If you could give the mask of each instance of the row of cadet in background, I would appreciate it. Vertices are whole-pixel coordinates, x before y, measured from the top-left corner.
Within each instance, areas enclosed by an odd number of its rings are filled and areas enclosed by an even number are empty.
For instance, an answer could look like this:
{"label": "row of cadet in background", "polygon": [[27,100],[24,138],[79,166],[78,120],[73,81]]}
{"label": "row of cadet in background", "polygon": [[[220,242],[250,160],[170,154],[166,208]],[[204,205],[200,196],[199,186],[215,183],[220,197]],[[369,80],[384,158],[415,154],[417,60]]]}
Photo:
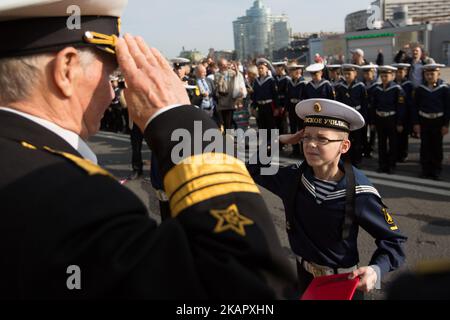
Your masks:
{"label": "row of cadet in background", "polygon": [[[271,63],[263,58],[256,60],[254,64],[244,68],[238,63],[220,59],[217,64],[210,59],[192,68],[188,59],[178,58],[172,60],[174,71],[184,81],[192,103],[205,111],[224,129],[250,128],[250,115],[256,116],[258,129],[279,129],[281,134],[301,130],[303,125],[294,112],[295,105],[302,100],[313,98],[324,98],[340,101],[358,110],[366,120],[367,126],[351,135],[352,146],[350,154],[353,165],[360,166],[364,157],[371,158],[374,150],[378,150],[379,172],[394,173],[398,162],[402,163],[408,160],[409,138],[421,138],[420,159],[421,167],[420,177],[438,179],[442,171],[443,151],[443,138],[448,132],[450,113],[450,88],[440,77],[440,70],[444,65],[433,63],[429,60],[424,60],[421,49],[417,47],[412,50],[413,56],[406,59],[411,63],[397,63],[391,66],[380,66],[369,63],[364,59],[364,53],[360,48],[353,51],[352,64],[334,65],[313,64],[307,67],[293,62],[279,62]],[[140,154],[142,142],[141,132],[128,125],[126,109],[121,107],[126,104],[121,96],[122,83],[116,77],[112,82],[115,88],[116,96],[102,122],[103,130],[131,132],[133,149],[132,164],[134,177],[141,176],[143,163]],[[294,145],[290,156],[298,159],[302,156],[301,145]],[[303,75],[304,69],[312,79],[307,81]]]}

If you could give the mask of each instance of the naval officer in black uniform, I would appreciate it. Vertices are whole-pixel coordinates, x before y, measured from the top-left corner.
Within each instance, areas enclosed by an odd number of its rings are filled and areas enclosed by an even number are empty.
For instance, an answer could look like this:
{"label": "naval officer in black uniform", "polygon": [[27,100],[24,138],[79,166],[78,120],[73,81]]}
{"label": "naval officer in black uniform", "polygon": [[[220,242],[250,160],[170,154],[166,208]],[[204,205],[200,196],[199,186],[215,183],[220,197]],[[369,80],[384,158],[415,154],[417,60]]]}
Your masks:
{"label": "naval officer in black uniform", "polygon": [[[0,70],[9,72],[8,83],[0,83],[0,175],[1,220],[0,225],[0,299],[86,299],[93,298],[134,299],[272,299],[290,297],[289,290],[295,279],[278,240],[267,209],[256,186],[242,163],[221,153],[216,154],[222,161],[211,164],[207,161],[208,155],[197,152],[184,154],[180,161],[174,161],[170,154],[179,141],[171,141],[171,135],[176,128],[193,134],[195,121],[201,121],[203,130],[218,128],[202,110],[190,105],[185,89],[164,57],[155,49],[149,48],[141,38],[128,35],[118,40],[119,19],[125,0],[101,1],[62,0],[57,3],[38,0],[0,5],[0,25],[2,30],[9,30],[0,49]],[[122,186],[106,171],[95,164],[96,157],[83,140],[97,132],[101,117],[113,97],[109,76],[119,64],[128,87],[125,92],[131,117],[142,131],[147,142],[156,155],[170,202],[172,218],[158,226],[149,216],[143,203],[128,189]],[[68,30],[66,8],[71,4],[78,5],[85,16],[81,17],[81,29]],[[37,82],[24,78],[23,73],[37,71]]]}

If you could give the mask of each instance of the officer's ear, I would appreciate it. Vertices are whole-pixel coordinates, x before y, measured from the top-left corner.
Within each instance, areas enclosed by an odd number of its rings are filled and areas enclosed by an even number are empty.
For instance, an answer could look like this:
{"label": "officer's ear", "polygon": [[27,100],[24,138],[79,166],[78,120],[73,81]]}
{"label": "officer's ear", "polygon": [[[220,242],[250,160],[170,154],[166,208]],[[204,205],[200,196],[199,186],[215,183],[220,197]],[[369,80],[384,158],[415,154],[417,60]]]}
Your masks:
{"label": "officer's ear", "polygon": [[76,85],[75,84],[77,79],[82,73],[81,57],[77,49],[70,47],[66,47],[57,53],[54,60],[52,73],[53,77],[56,87],[60,90],[61,94],[68,98],[72,96],[75,90]]}

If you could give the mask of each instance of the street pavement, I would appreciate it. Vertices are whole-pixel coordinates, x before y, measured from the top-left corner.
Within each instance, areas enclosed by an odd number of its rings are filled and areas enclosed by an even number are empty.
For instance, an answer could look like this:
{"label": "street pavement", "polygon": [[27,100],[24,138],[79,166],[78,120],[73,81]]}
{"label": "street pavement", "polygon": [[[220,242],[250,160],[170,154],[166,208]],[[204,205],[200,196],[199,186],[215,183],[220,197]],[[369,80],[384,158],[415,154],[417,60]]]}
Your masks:
{"label": "street pavement", "polygon": [[[425,180],[417,177],[420,172],[419,159],[419,140],[410,139],[410,153],[407,161],[398,165],[396,175],[379,174],[375,172],[377,165],[376,153],[373,159],[365,159],[361,167],[378,190],[401,230],[409,238],[405,247],[407,258],[405,266],[399,270],[388,275],[382,280],[382,288],[386,288],[390,281],[403,271],[413,268],[419,262],[446,258],[450,258],[450,134],[444,138],[444,161],[442,181]],[[97,155],[99,160],[99,164],[110,171],[121,181],[131,174],[131,147],[128,135],[101,132],[89,140],[89,144]],[[132,181],[126,181],[124,185],[136,193],[143,202],[149,209],[150,216],[160,222],[158,201],[149,181],[150,153],[144,142],[143,154],[145,175],[143,179]],[[284,210],[281,200],[261,187],[262,195],[271,213],[278,234],[283,247],[294,266],[294,257],[289,247],[285,230]],[[376,248],[373,237],[361,229],[358,243],[360,254],[361,266],[367,265]],[[282,152],[279,162],[281,166],[294,164],[298,161],[286,157],[286,152]],[[367,299],[382,299],[385,292],[383,289],[367,295]],[[443,78],[450,81],[450,68],[443,70]]]}

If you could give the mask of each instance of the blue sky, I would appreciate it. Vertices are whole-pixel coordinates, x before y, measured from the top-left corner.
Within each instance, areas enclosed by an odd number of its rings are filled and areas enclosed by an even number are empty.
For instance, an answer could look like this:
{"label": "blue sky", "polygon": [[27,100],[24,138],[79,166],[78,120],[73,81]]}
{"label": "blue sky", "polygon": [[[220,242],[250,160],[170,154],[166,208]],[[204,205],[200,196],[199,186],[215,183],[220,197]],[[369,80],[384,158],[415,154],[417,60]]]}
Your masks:
{"label": "blue sky", "polygon": [[[122,18],[123,26],[123,31],[143,36],[148,43],[162,51],[168,58],[177,57],[183,46],[187,49],[197,49],[204,53],[213,46],[216,50],[227,49],[234,50],[232,23],[237,17],[245,15],[245,11],[252,6],[254,0],[138,0],[130,0]],[[267,7],[271,8],[273,14],[288,14],[293,32],[334,31],[344,31],[344,20],[346,15],[352,11],[367,9],[371,0],[263,0]]]}

